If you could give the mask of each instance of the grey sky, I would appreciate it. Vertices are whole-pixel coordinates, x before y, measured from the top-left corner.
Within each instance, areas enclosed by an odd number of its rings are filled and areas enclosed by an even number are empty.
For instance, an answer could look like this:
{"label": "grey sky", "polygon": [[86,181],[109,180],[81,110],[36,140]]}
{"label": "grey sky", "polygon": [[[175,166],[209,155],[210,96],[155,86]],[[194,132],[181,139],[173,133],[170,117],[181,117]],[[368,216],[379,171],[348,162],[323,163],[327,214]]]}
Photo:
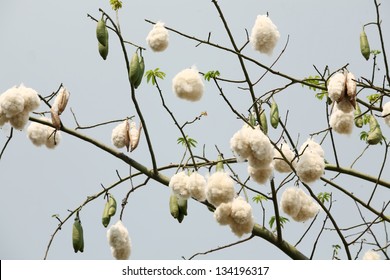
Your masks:
{"label": "grey sky", "polygon": [[[110,31],[110,49],[107,60],[103,61],[98,54],[95,33],[96,24],[86,14],[99,18],[98,8],[102,8],[114,17],[107,1],[24,1],[1,1],[0,12],[0,93],[22,82],[45,96],[56,90],[62,82],[71,93],[69,104],[62,117],[64,125],[71,128],[76,126],[69,108],[73,109],[81,125],[88,125],[134,115],[135,111],[131,102],[123,57],[116,36]],[[75,209],[88,196],[101,191],[100,183],[108,186],[117,181],[116,169],[123,177],[129,174],[129,168],[120,161],[86,143],[65,134],[58,148],[54,150],[34,147],[27,138],[25,132],[14,131],[14,135],[0,163],[1,192],[0,199],[2,228],[0,242],[0,259],[42,259],[51,234],[57,226],[57,221],[50,215],[59,214],[61,218],[68,216],[67,209]],[[248,45],[244,53],[270,65],[282,49],[290,35],[288,47],[275,69],[298,78],[316,74],[313,65],[322,70],[327,64],[332,72],[348,63],[348,69],[358,77],[371,75],[372,64],[361,57],[359,46],[359,35],[362,25],[375,19],[374,3],[370,0],[348,1],[261,1],[257,0],[233,1],[219,1],[239,46],[246,41],[245,28],[250,32],[257,15],[268,13],[282,35],[272,57],[256,53]],[[129,231],[133,246],[131,259],[177,259],[190,256],[237,240],[228,227],[219,226],[206,208],[193,201],[189,201],[189,215],[181,225],[170,216],[168,206],[170,190],[151,180],[148,185],[132,194],[126,208],[123,221]],[[211,83],[207,83],[204,97],[197,104],[176,99],[171,89],[171,81],[175,73],[195,64],[201,72],[218,69],[225,78],[242,79],[237,57],[203,45],[196,48],[196,43],[170,33],[170,45],[164,53],[144,52],[147,69],[161,68],[168,75],[160,84],[166,101],[181,123],[192,120],[204,110],[209,114],[188,128],[185,132],[200,143],[195,152],[201,156],[204,143],[207,157],[214,160],[217,154],[214,144],[228,157],[233,155],[229,148],[229,139],[242,125],[231,112]],[[146,47],[145,38],[151,27],[144,19],[164,21],[167,26],[204,39],[212,32],[211,41],[223,45],[230,46],[221,22],[211,1],[124,1],[124,6],[119,15],[122,33],[125,39]],[[74,254],[71,242],[71,221],[57,234],[49,253],[49,259],[112,259],[101,217],[104,204],[103,199],[97,199],[82,209],[81,216],[85,234],[85,253]],[[179,133],[162,107],[157,90],[144,80],[137,93],[151,135],[159,166],[181,161],[183,148],[176,144]],[[313,92],[295,85],[276,97],[283,119],[289,109],[289,124],[294,140],[305,141],[309,134],[327,128],[323,103],[315,99]],[[256,238],[244,244],[201,257],[215,259],[283,259],[288,257],[264,240]],[[351,136],[335,136],[341,156],[341,165],[349,166],[366,145],[357,138],[361,130],[355,129]],[[341,226],[349,226],[358,221],[354,204],[335,191],[334,214],[341,219]],[[385,149],[378,144],[354,167],[375,176],[381,163],[375,160]],[[251,103],[247,93],[234,86],[223,84],[226,96],[244,113]],[[330,259],[332,252],[331,244],[342,244],[333,232],[326,232],[321,239],[315,258]],[[309,225],[291,222],[287,226],[284,234],[288,242],[295,243]],[[114,125],[81,131],[108,145]],[[255,88],[259,95],[273,88],[285,85],[288,81],[269,75]],[[151,166],[145,139],[142,135],[140,146],[130,156],[147,166]],[[298,248],[307,255],[325,217],[322,212],[312,233]],[[342,178],[338,181],[363,196],[367,194],[362,181]],[[382,8],[384,35],[389,34],[388,12],[390,3],[383,1]],[[131,185],[125,182],[111,192],[120,202]],[[372,49],[379,49],[377,31],[371,26],[367,30]],[[330,142],[326,141],[324,149],[330,162],[334,162]],[[0,130],[0,147],[4,143],[9,132],[9,126]],[[252,79],[259,77],[264,71],[249,65]],[[262,221],[261,208],[254,205],[254,213],[257,223]],[[315,192],[327,191],[320,182],[313,185]],[[276,140],[281,131],[270,130],[270,137]],[[246,165],[242,164],[236,170],[245,177]],[[269,192],[269,185],[261,186],[252,183],[253,187]],[[389,167],[385,166],[383,179],[390,180]],[[382,123],[383,135],[389,135],[389,128]],[[374,201],[380,203],[384,200],[378,195]],[[353,208],[353,216],[344,210]],[[165,174],[171,176],[175,170],[169,170]],[[128,53],[132,54],[135,49],[128,47]],[[135,184],[143,181],[136,178]]]}

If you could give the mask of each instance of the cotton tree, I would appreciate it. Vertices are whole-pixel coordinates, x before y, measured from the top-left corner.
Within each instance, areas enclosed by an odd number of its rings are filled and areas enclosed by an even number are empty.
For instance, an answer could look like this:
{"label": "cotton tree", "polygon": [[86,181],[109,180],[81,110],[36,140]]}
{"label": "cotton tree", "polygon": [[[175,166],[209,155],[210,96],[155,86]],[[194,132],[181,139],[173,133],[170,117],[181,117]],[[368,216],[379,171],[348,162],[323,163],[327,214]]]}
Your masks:
{"label": "cotton tree", "polygon": [[[85,222],[93,215],[85,210],[92,205],[99,205],[100,226],[107,231],[107,245],[115,259],[128,259],[138,242],[131,242],[132,223],[126,218],[133,196],[151,186],[164,188],[166,208],[154,211],[162,211],[180,224],[191,223],[195,203],[208,210],[199,215],[209,215],[237,240],[221,246],[216,239],[215,247],[186,257],[191,259],[203,254],[208,254],[258,239],[293,259],[315,259],[318,251],[329,252],[329,258],[362,259],[388,259],[389,187],[387,155],[390,144],[387,139],[390,123],[390,71],[388,66],[380,3],[375,0],[372,6],[378,16],[361,26],[361,34],[356,34],[356,46],[361,52],[361,63],[372,69],[369,76],[363,76],[347,64],[335,68],[314,66],[311,73],[290,73],[278,70],[279,65],[288,64],[283,55],[288,50],[290,37],[282,37],[289,31],[278,29],[278,23],[272,21],[273,11],[255,18],[252,26],[239,27],[242,33],[236,36],[219,0],[208,3],[214,9],[230,44],[220,44],[211,31],[201,30],[209,36],[197,36],[159,21],[145,19],[150,28],[145,42],[134,42],[121,24],[121,11],[134,8],[128,2],[110,1],[112,10],[99,9],[98,13],[88,15],[91,31],[96,33],[96,58],[109,63],[112,53],[121,54],[122,64],[117,70],[119,78],[127,82],[127,96],[132,112],[121,112],[122,117],[85,126],[72,102],[72,89],[63,83],[46,96],[25,85],[14,86],[0,95],[0,126],[12,126],[1,151],[2,162],[7,162],[9,146],[16,135],[26,133],[31,143],[24,144],[54,149],[61,146],[70,152],[75,160],[83,154],[72,151],[64,136],[84,142],[128,167],[126,175],[107,165],[107,172],[116,173],[117,181],[95,187],[85,200],[81,196],[77,206],[72,209],[60,209],[48,222],[54,226],[43,258],[49,258],[52,245],[65,228],[72,228],[73,250],[78,254],[88,250],[88,229]],[[188,68],[178,70],[176,75],[169,77],[165,71],[171,65],[154,65],[151,53],[162,55],[174,44],[188,43],[195,47],[188,50]],[[208,60],[207,56],[192,66],[191,54],[204,47],[220,56],[234,57],[239,73],[233,75],[223,63],[212,70],[201,66]],[[217,114],[201,111],[196,115],[182,115],[178,109],[188,110],[211,92],[218,95]],[[168,130],[176,133],[174,143],[168,147],[169,163],[163,165],[156,147]],[[314,100],[318,109],[298,120],[290,117],[295,112],[294,102],[305,103]],[[140,97],[146,94],[158,100],[164,113],[155,118],[147,103],[140,103]],[[93,136],[93,130],[102,127],[109,127],[111,143]],[[215,119],[213,130],[197,133],[205,119]],[[166,95],[172,94],[181,101],[181,109],[171,105]],[[271,89],[263,87],[264,79],[273,79],[279,84]],[[336,243],[324,246],[324,235],[331,235]],[[72,167],[62,165],[60,158],[55,165],[64,172]],[[317,126],[307,133],[304,128],[310,120]],[[367,173],[364,167],[373,164],[377,169],[375,173]],[[105,102],[110,96],[93,97],[93,102]],[[310,246],[302,250],[299,244],[309,239]],[[290,90],[297,89],[306,93],[292,96]],[[124,197],[115,194],[120,187],[126,190]],[[196,239],[197,232],[186,233],[189,239]],[[265,57],[274,59],[270,64],[262,62]],[[147,152],[136,155],[141,145]],[[355,148],[352,156],[347,149],[348,145]],[[374,33],[378,41],[368,40]],[[63,121],[65,113],[73,118]],[[144,208],[154,208],[145,201]],[[275,46],[282,46],[277,53]],[[232,132],[226,139],[226,131]]]}

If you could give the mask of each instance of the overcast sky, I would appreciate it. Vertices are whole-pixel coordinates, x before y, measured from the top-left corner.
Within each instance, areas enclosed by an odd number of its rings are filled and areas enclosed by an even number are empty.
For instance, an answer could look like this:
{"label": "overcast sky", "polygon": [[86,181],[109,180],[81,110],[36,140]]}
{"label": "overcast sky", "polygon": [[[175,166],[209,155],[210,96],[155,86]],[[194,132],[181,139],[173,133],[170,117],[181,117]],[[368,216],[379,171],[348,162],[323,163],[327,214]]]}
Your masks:
{"label": "overcast sky", "polygon": [[[110,48],[107,60],[103,62],[98,53],[95,33],[96,23],[87,17],[88,13],[97,18],[101,17],[97,9],[102,8],[114,18],[114,14],[107,1],[50,1],[2,0],[0,11],[0,93],[21,83],[36,90],[43,96],[49,95],[63,83],[71,93],[68,107],[61,118],[65,126],[72,128],[76,126],[69,108],[73,109],[81,125],[90,125],[136,114],[130,98],[125,65],[117,38],[110,31]],[[56,214],[63,218],[68,215],[67,209],[74,209],[89,196],[101,191],[101,184],[109,186],[117,181],[116,169],[123,177],[129,174],[128,166],[104,152],[69,135],[65,135],[56,150],[34,147],[27,138],[25,132],[14,131],[14,135],[0,163],[1,210],[0,259],[42,259],[48,242],[58,223],[51,215]],[[374,2],[370,0],[348,1],[306,1],[261,0],[221,1],[220,5],[239,45],[246,41],[245,29],[250,31],[258,14],[268,13],[282,35],[271,57],[257,53],[247,46],[244,53],[268,65],[277,57],[289,37],[287,49],[274,69],[301,79],[316,74],[313,64],[322,71],[327,64],[332,72],[349,63],[348,69],[357,76],[370,76],[373,65],[362,58],[359,47],[359,34],[363,24],[375,20]],[[164,53],[154,53],[148,49],[144,52],[147,69],[161,68],[168,75],[160,84],[166,101],[181,123],[192,120],[205,110],[209,115],[187,128],[186,133],[199,142],[195,153],[201,156],[204,144],[207,158],[215,159],[217,155],[215,145],[228,157],[232,156],[229,146],[229,139],[242,125],[222,100],[212,83],[206,83],[205,94],[200,102],[190,103],[176,98],[171,89],[171,80],[177,72],[195,64],[201,72],[218,69],[224,78],[242,79],[237,57],[203,45],[196,47],[196,43],[170,32],[170,45]],[[181,225],[170,216],[168,206],[170,190],[151,180],[147,185],[131,195],[122,220],[129,230],[133,246],[131,259],[179,259],[239,240],[227,227],[218,226],[208,209],[194,201],[189,201],[189,215]],[[224,46],[230,46],[222,24],[211,1],[125,1],[119,16],[123,38],[147,48],[145,39],[152,26],[143,20],[164,21],[167,26],[203,39],[211,32],[211,41]],[[106,229],[100,224],[104,201],[100,197],[82,209],[81,215],[85,236],[85,253],[74,254],[71,241],[72,221],[67,223],[54,239],[48,259],[112,259],[106,236]],[[156,89],[144,81],[136,93],[152,138],[158,166],[180,162],[184,149],[175,142],[180,135],[169,116],[163,109]],[[289,128],[295,141],[304,142],[312,133],[327,128],[323,103],[314,98],[314,92],[295,85],[276,97],[283,119],[289,109]],[[198,258],[223,259],[287,259],[286,255],[262,239],[254,238],[250,242]],[[343,166],[349,166],[366,145],[358,139],[360,131],[356,128],[351,136],[336,136]],[[346,201],[340,193],[335,192],[334,212],[345,227],[359,222],[354,204]],[[378,146],[371,149],[354,167],[375,176],[381,163],[374,160],[383,153],[383,147]],[[251,105],[247,92],[224,83],[225,94],[242,113]],[[332,255],[332,244],[342,244],[333,232],[327,231],[321,239],[315,258],[328,260]],[[111,132],[115,124],[81,132],[111,146]],[[284,237],[294,245],[310,223],[299,224],[291,222],[286,227]],[[258,96],[273,88],[285,85],[288,81],[269,75],[255,88]],[[311,244],[317,235],[325,215],[321,213],[312,233],[297,247],[305,254],[310,255]],[[140,147],[129,156],[151,168],[146,142],[142,136]],[[368,194],[363,181],[343,177],[338,181],[363,196]],[[390,11],[389,2],[383,1],[382,8],[384,35],[390,34],[389,19],[384,16]],[[372,25],[367,31],[373,49],[380,49],[377,32]],[[131,186],[125,183],[112,190],[119,203]],[[5,126],[0,131],[0,148],[4,144],[11,128]],[[326,141],[324,148],[328,160],[334,163],[330,142]],[[263,70],[250,65],[251,77],[255,79],[263,74]],[[263,220],[260,206],[254,206],[254,215],[258,223]],[[319,182],[312,186],[316,193],[330,190]],[[269,185],[261,186],[251,183],[253,187],[269,193]],[[383,179],[390,180],[388,164],[383,173]],[[270,137],[276,140],[281,131],[270,131]],[[236,169],[245,176],[246,168],[243,164]],[[390,129],[382,124],[384,135],[389,135]],[[375,202],[382,203],[383,197],[375,197]],[[136,50],[130,46],[127,53],[131,54]],[[163,173],[169,176],[173,174],[174,169]],[[135,179],[134,184],[141,183],[144,179]],[[336,174],[327,172],[327,179]],[[353,214],[345,211],[346,207],[351,210]],[[204,176],[208,170],[200,170]],[[39,111],[46,110],[42,104]]]}

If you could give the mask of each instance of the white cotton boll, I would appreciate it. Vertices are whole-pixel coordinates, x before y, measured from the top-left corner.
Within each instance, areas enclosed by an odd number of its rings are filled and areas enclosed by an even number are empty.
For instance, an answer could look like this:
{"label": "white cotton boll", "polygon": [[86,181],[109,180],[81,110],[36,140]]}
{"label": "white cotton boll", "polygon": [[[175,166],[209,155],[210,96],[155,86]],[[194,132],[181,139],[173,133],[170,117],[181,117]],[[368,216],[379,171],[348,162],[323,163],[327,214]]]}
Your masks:
{"label": "white cotton boll", "polygon": [[230,224],[229,225],[233,233],[238,237],[242,237],[242,235],[247,234],[252,232],[254,225],[254,220],[252,219],[247,223],[240,224],[235,222],[234,222]]}
{"label": "white cotton boll", "polygon": [[0,105],[2,112],[8,118],[10,118],[20,113],[24,110],[24,99],[16,87],[13,87],[4,92],[1,96],[1,100]]}
{"label": "white cotton boll", "polygon": [[298,222],[304,222],[314,217],[318,212],[320,208],[318,204],[308,195],[302,190],[300,189],[299,188],[297,192],[300,198],[300,204],[301,206],[299,211],[296,216],[292,216],[293,219]]}
{"label": "white cotton boll", "polygon": [[346,85],[345,86],[346,81],[346,77],[345,77],[344,73],[338,72],[336,73],[330,77],[328,84],[328,94],[329,98],[333,101],[341,101],[345,93],[345,89]]}
{"label": "white cotton boll", "polygon": [[206,199],[206,185],[207,183],[205,177],[200,174],[196,172],[193,172],[189,177],[188,182],[187,182],[191,197],[199,201],[205,201]]}
{"label": "white cotton boll", "polygon": [[[292,170],[290,166],[283,157],[280,152],[276,149],[274,149],[274,159],[273,164],[275,169],[279,172],[283,173],[287,173],[292,172]],[[284,142],[279,145],[279,148],[284,156],[287,160],[289,162],[295,165],[295,160],[293,163],[293,160],[295,156],[294,152],[291,150],[288,144]]]}
{"label": "white cotton boll", "polygon": [[324,158],[313,152],[308,151],[304,151],[306,152],[300,157],[296,167],[297,174],[302,182],[307,183],[311,183],[317,180],[322,176],[324,172],[325,166]]}
{"label": "white cotton boll", "polygon": [[384,118],[385,123],[389,126],[390,126],[390,101],[386,103],[383,106],[382,115]]}
{"label": "white cotton boll", "polygon": [[128,128],[129,128],[127,119],[119,124],[113,129],[111,137],[112,143],[114,146],[118,148],[122,148],[129,145],[129,133]]}
{"label": "white cotton boll", "polygon": [[5,126],[3,125],[9,121],[9,119],[4,115],[6,114],[2,114],[1,108],[0,110],[0,127]]}
{"label": "white cotton boll", "polygon": [[231,208],[231,216],[234,222],[239,224],[243,224],[252,223],[253,225],[253,220],[252,209],[251,205],[241,197],[237,197],[232,201]]}
{"label": "white cotton boll", "polygon": [[172,176],[169,183],[169,186],[177,197],[184,199],[188,199],[189,198],[191,194],[190,193],[189,184],[188,186],[189,177],[186,172],[182,171]]}
{"label": "white cotton boll", "polygon": [[29,118],[29,112],[27,111],[23,111],[16,115],[15,115],[9,119],[9,121],[12,126],[13,127],[18,130],[23,130],[25,126],[28,122]]}
{"label": "white cotton boll", "polygon": [[249,163],[253,168],[265,168],[269,166],[273,159],[274,154],[272,145],[268,137],[258,128],[252,130],[252,131],[248,136],[247,140],[252,151],[252,154],[248,157]]}
{"label": "white cotton boll", "polygon": [[254,49],[262,53],[265,53],[269,55],[272,55],[273,50],[277,43],[279,38],[280,38],[280,34],[276,27],[268,16],[264,15],[258,15],[254,25],[251,32],[250,41]]}
{"label": "white cotton boll", "polygon": [[353,103],[357,102],[355,100],[357,90],[356,79],[354,75],[350,72],[349,71],[347,75],[346,82],[347,94],[352,103]]}
{"label": "white cotton boll", "polygon": [[227,225],[232,223],[233,221],[232,217],[231,216],[232,206],[232,202],[228,202],[226,203],[222,203],[216,207],[216,209],[214,212],[214,217],[219,224],[222,225]]}
{"label": "white cotton boll", "polygon": [[18,89],[19,91],[24,100],[24,111],[32,112],[33,110],[37,109],[40,105],[40,100],[38,94],[34,89],[26,87],[22,84],[18,87]]}
{"label": "white cotton boll", "polygon": [[236,132],[230,140],[230,147],[239,161],[242,161],[250,156],[252,151],[251,150],[248,140],[249,136],[251,133],[253,129],[247,125],[244,125],[240,130]]}
{"label": "white cotton boll", "polygon": [[266,166],[268,167],[260,168],[255,168],[250,165],[248,165],[248,168],[247,168],[249,176],[256,182],[260,184],[264,184],[269,180],[273,173],[273,166],[271,165]]}
{"label": "white cotton boll", "polygon": [[297,216],[301,208],[301,196],[299,195],[298,188],[294,187],[288,187],[283,193],[281,197],[281,202],[280,202],[282,210],[287,214],[292,217],[293,217]]}
{"label": "white cotton boll", "polygon": [[309,138],[309,139],[302,144],[299,151],[299,154],[301,154],[304,152],[310,152],[315,153],[320,156],[324,158],[324,152],[320,144],[319,144],[312,139]]}
{"label": "white cotton boll", "polygon": [[[28,137],[35,146],[41,146],[45,144],[47,139],[49,135],[47,134],[48,132],[47,126],[36,122],[33,122],[28,126],[27,131],[27,135]],[[46,121],[50,121],[46,118],[42,118],[45,119]]]}
{"label": "white cotton boll", "polygon": [[363,257],[363,260],[380,260],[380,255],[376,252],[372,250],[370,250],[366,252]]}
{"label": "white cotton boll", "polygon": [[336,108],[346,113],[349,113],[354,111],[355,109],[349,100],[344,98],[344,99],[339,102],[336,103],[335,108]]}
{"label": "white cotton boll", "polygon": [[54,128],[47,126],[46,127],[48,137],[46,140],[45,144],[47,148],[52,149],[56,148],[61,141],[62,137],[60,131],[54,129]]}
{"label": "white cotton boll", "polygon": [[351,112],[346,113],[340,110],[335,107],[330,117],[329,122],[330,127],[336,132],[340,134],[351,134],[353,130],[354,124],[354,114],[355,113]]}
{"label": "white cotton boll", "polygon": [[207,181],[206,191],[206,195],[207,201],[216,207],[222,203],[226,203],[232,201],[235,195],[234,185],[234,181],[228,174],[223,171],[217,171],[210,176]]}
{"label": "white cotton boll", "polygon": [[196,68],[192,67],[191,69],[186,69],[181,71],[173,78],[172,83],[172,88],[176,95],[180,98],[185,99],[191,101],[196,101],[200,100],[203,94],[204,86],[203,82]]}
{"label": "white cotton boll", "polygon": [[131,243],[127,229],[120,220],[118,222],[110,227],[107,232],[107,238],[112,251],[113,257],[118,260],[127,260],[129,257],[131,253]]}
{"label": "white cotton boll", "polygon": [[168,46],[169,42],[169,36],[168,31],[165,27],[163,22],[157,22],[153,27],[153,28],[148,34],[146,40],[150,48],[155,52],[161,52],[165,50]]}

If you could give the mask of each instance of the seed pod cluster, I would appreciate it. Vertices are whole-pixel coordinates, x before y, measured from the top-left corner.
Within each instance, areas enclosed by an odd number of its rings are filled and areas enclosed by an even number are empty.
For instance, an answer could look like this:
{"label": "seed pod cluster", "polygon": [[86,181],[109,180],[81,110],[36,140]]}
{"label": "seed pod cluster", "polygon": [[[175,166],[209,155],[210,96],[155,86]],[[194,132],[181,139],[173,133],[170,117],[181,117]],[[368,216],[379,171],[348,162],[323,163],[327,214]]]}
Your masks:
{"label": "seed pod cluster", "polygon": [[360,47],[361,53],[366,60],[368,60],[370,56],[370,48],[368,39],[364,29],[364,26],[360,34]]}
{"label": "seed pod cluster", "polygon": [[107,227],[110,222],[111,217],[115,215],[117,207],[117,203],[114,197],[110,194],[108,196],[108,201],[106,201],[105,206],[103,212],[102,219],[102,223],[104,227]]}
{"label": "seed pod cluster", "polygon": [[179,198],[178,197],[178,196],[173,193],[170,195],[169,204],[170,212],[173,218],[177,219],[180,224],[184,219],[184,216],[187,216],[187,210],[188,204],[187,199]]}
{"label": "seed pod cluster", "polygon": [[98,42],[98,48],[100,56],[105,60],[106,60],[108,54],[109,46],[109,41],[108,30],[105,22],[102,17],[98,22],[97,25],[96,31],[96,35]]}
{"label": "seed pod cluster", "polygon": [[383,137],[381,129],[379,124],[375,117],[372,115],[371,114],[369,121],[369,125],[370,129],[368,133],[367,139],[366,139],[368,144],[372,145],[376,145],[377,144],[381,141]]}
{"label": "seed pod cluster", "polygon": [[129,76],[131,84],[135,87],[133,88],[138,88],[141,83],[144,73],[145,67],[143,55],[139,56],[137,52],[135,52],[132,57],[130,64]]}
{"label": "seed pod cluster", "polygon": [[135,122],[133,121],[129,124],[128,120],[125,120],[113,129],[111,138],[113,143],[115,147],[120,148],[126,147],[128,151],[132,151],[136,149],[139,143],[141,131],[142,131],[142,125],[141,123],[138,129],[137,126]]}
{"label": "seed pod cluster", "polygon": [[72,233],[72,240],[73,248],[76,254],[78,251],[83,252],[84,250],[84,241],[83,230],[79,216],[78,211],[77,214],[73,224]]}

